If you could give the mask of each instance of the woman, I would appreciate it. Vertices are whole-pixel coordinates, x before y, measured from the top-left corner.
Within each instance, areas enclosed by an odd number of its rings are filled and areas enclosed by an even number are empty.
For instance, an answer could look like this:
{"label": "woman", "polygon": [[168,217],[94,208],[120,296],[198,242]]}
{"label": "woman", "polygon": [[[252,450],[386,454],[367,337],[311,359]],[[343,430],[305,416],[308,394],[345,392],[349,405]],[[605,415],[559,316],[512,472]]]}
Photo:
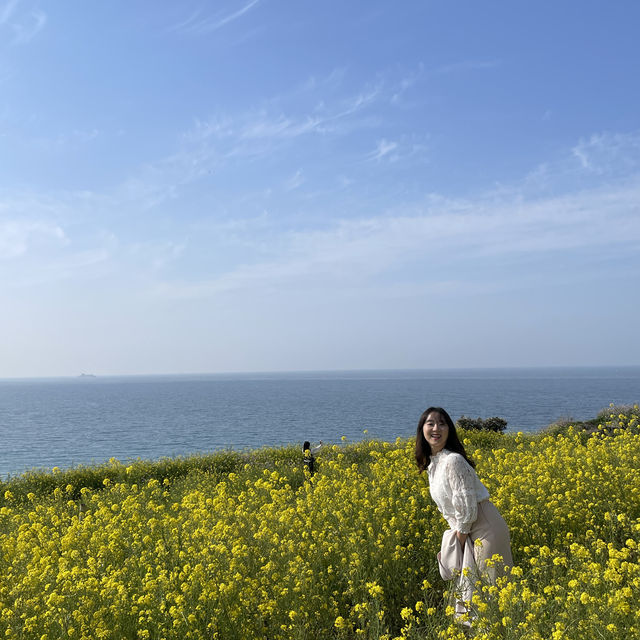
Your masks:
{"label": "woman", "polygon": [[312,448],[309,441],[305,441],[303,444],[303,462],[304,468],[308,469],[311,476],[313,476],[315,471],[315,454],[321,449],[323,445],[321,440],[318,445]]}
{"label": "woman", "polygon": [[473,543],[473,553],[477,569],[495,583],[497,569],[493,566],[486,567],[486,562],[496,553],[502,557],[503,565],[509,566],[513,564],[508,526],[496,508],[489,500],[489,493],[478,477],[473,462],[467,455],[458,437],[454,423],[448,413],[440,407],[430,407],[421,416],[418,424],[415,451],[416,462],[421,473],[427,468],[431,496],[464,549],[467,536]]}

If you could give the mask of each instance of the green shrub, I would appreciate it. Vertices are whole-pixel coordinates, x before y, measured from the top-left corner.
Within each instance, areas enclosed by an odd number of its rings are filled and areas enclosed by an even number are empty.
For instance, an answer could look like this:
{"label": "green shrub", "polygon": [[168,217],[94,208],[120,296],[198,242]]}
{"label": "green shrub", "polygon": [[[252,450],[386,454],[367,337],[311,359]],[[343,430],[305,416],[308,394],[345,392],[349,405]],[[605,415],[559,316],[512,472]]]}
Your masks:
{"label": "green shrub", "polygon": [[499,433],[503,433],[506,429],[507,425],[507,421],[498,417],[492,417],[484,419],[479,417],[474,419],[463,415],[457,422],[456,427],[467,430],[488,431]]}
{"label": "green shrub", "polygon": [[551,435],[556,436],[568,433],[570,427],[575,427],[582,424],[573,419],[570,415],[566,417],[562,417],[542,428],[540,433],[544,435]]}
{"label": "green shrub", "polygon": [[596,416],[596,420],[603,421],[614,419],[626,418],[631,419],[636,418],[636,421],[640,416],[640,408],[638,404],[630,405],[616,405],[612,403],[608,407],[601,410]]}
{"label": "green shrub", "polygon": [[542,429],[541,433],[545,435],[556,435],[567,434],[570,428],[581,431],[588,436],[598,433],[612,435],[622,429],[638,433],[640,421],[640,408],[638,404],[630,405],[616,405],[612,403],[606,408],[600,410],[595,418],[577,421],[570,417],[560,418]]}

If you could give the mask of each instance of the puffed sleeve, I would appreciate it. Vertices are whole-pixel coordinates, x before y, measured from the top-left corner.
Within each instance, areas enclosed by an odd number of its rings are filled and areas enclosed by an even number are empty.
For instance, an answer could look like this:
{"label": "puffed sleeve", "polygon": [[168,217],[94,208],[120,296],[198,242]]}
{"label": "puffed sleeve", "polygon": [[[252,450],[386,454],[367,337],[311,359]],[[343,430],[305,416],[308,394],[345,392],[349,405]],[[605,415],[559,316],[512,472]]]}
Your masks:
{"label": "puffed sleeve", "polygon": [[477,518],[477,496],[475,488],[475,471],[466,461],[461,455],[451,455],[447,467],[447,477],[452,493],[451,498],[455,514],[457,526],[456,530],[465,534],[470,532],[473,524]]}

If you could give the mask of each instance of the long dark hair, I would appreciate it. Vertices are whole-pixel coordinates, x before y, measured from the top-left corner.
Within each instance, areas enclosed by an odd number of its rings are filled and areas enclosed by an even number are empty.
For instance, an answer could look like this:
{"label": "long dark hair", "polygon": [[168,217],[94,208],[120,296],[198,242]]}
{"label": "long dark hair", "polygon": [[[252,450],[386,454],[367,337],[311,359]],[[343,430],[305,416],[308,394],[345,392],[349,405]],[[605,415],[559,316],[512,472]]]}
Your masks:
{"label": "long dark hair", "polygon": [[421,415],[418,423],[415,448],[415,457],[419,471],[421,472],[428,468],[431,461],[430,457],[432,453],[430,444],[426,441],[423,431],[423,427],[429,414],[433,412],[439,413],[444,419],[449,428],[447,438],[444,447],[450,451],[461,454],[468,463],[475,468],[475,464],[467,454],[462,443],[459,439],[454,422],[449,415],[446,410],[440,407],[429,407]]}

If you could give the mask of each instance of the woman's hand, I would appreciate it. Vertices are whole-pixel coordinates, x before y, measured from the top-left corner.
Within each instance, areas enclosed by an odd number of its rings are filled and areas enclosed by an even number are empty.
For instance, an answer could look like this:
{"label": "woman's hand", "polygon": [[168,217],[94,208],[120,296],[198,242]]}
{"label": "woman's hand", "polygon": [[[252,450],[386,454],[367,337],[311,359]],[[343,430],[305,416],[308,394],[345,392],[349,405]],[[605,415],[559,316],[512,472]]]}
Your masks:
{"label": "woman's hand", "polygon": [[459,532],[460,531],[456,531],[456,536],[462,547],[464,548],[465,543],[468,536],[468,534]]}

